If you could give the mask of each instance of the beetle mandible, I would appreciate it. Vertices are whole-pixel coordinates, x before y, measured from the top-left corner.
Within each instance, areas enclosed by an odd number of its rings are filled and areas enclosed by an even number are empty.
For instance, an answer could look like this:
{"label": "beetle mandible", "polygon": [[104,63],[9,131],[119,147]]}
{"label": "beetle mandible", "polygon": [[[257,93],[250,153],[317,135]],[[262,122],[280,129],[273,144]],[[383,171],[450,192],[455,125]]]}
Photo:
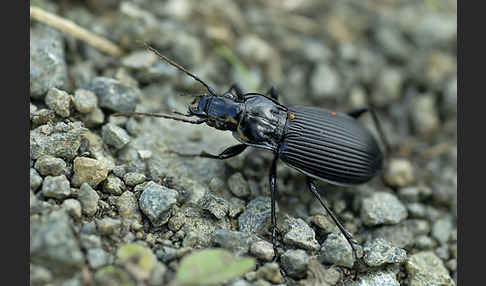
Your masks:
{"label": "beetle mandible", "polygon": [[[176,68],[200,83],[205,87],[209,94],[190,95],[195,97],[186,114],[175,112],[178,116],[154,113],[128,112],[115,114],[115,116],[124,116],[139,115],[165,118],[193,124],[206,124],[219,130],[230,131],[240,144],[229,147],[219,154],[215,155],[203,151],[199,154],[191,155],[222,160],[236,156],[243,152],[248,146],[270,150],[274,155],[269,174],[269,183],[271,195],[271,230],[274,259],[277,259],[275,201],[277,193],[276,174],[276,166],[278,159],[305,175],[308,188],[324,208],[346,239],[353,251],[356,261],[359,260],[352,238],[319,194],[314,180],[322,180],[334,185],[349,186],[361,184],[371,180],[382,167],[384,157],[375,139],[368,129],[364,128],[356,119],[366,111],[370,111],[377,130],[388,152],[390,148],[375,112],[372,108],[365,107],[345,113],[335,112],[322,108],[303,106],[285,106],[279,103],[277,94],[273,86],[266,94],[254,93],[244,93],[238,84],[233,84],[226,93],[219,95],[202,80],[178,64],[169,59],[147,44],[143,43],[146,48],[156,54],[160,59]],[[188,119],[179,116],[198,118],[196,120]]]}

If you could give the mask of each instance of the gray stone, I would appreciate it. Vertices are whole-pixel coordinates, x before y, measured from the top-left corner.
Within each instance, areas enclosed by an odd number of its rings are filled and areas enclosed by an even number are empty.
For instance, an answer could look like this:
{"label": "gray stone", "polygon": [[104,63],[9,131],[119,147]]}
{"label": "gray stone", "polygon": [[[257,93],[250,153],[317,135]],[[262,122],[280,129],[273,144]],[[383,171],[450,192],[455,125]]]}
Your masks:
{"label": "gray stone", "polygon": [[434,248],[437,244],[435,240],[430,237],[426,235],[420,235],[415,238],[415,246],[417,249],[424,250],[429,250]]}
{"label": "gray stone", "polygon": [[76,219],[80,219],[82,214],[82,209],[81,204],[78,200],[74,199],[66,199],[65,201],[64,199],[62,206],[67,212],[72,217]]}
{"label": "gray stone", "polygon": [[33,127],[46,124],[50,124],[55,121],[55,112],[49,109],[40,109],[32,113],[30,118],[32,122],[33,126]]}
{"label": "gray stone", "polygon": [[50,89],[45,97],[45,101],[46,105],[58,115],[65,118],[70,116],[70,107],[71,99],[70,95],[66,92],[62,90],[60,90],[56,88],[51,88],[53,89]]}
{"label": "gray stone", "polygon": [[49,175],[54,176],[58,176],[63,174],[66,175],[68,174],[67,166],[65,161],[60,158],[58,158],[51,156],[47,155],[39,158],[36,162],[34,166],[39,172],[41,175],[45,176]]}
{"label": "gray stone", "polygon": [[125,189],[125,185],[121,179],[114,175],[110,174],[107,178],[103,184],[103,192],[110,194],[117,195],[121,195]]}
{"label": "gray stone", "polygon": [[70,218],[66,211],[61,209],[50,213],[37,219],[31,219],[30,224],[30,261],[33,263],[39,263],[46,267],[56,275],[69,276],[74,274],[81,270],[84,263],[84,258],[71,227],[71,223]]}
{"label": "gray stone", "polygon": [[160,285],[164,285],[164,277],[167,271],[167,268],[163,263],[157,262],[154,267],[152,271],[151,275],[148,281],[148,285],[158,286]]}
{"label": "gray stone", "polygon": [[70,124],[62,123],[58,123],[54,126],[44,125],[38,127],[30,131],[30,158],[36,160],[45,155],[50,155],[56,157],[60,157],[69,160],[75,157],[81,144],[82,134],[86,129],[82,127],[80,122],[68,123]]}
{"label": "gray stone", "polygon": [[294,278],[302,278],[306,276],[307,267],[309,262],[309,257],[305,251],[300,249],[296,250],[288,250],[282,254],[281,259],[281,263],[283,268],[288,275]]}
{"label": "gray stone", "polygon": [[110,256],[101,248],[92,248],[87,250],[86,257],[91,268],[96,269],[106,265],[110,263]]}
{"label": "gray stone", "polygon": [[120,149],[130,142],[131,138],[130,137],[124,129],[111,123],[106,123],[102,128],[101,132],[104,143],[113,147],[117,149]]}
{"label": "gray stone", "polygon": [[257,237],[245,232],[228,230],[224,229],[217,229],[212,233],[211,238],[212,243],[220,247],[230,250],[238,255],[244,255],[248,253],[251,244],[258,239]]}
{"label": "gray stone", "polygon": [[30,281],[30,285],[46,285],[50,283],[53,279],[52,274],[47,268],[43,267],[44,266],[30,264],[30,270],[29,274]]}
{"label": "gray stone", "polygon": [[385,270],[380,270],[376,271],[372,271],[368,272],[364,275],[358,277],[357,281],[351,280],[347,280],[344,285],[347,286],[401,286],[396,276],[397,276],[393,271]]}
{"label": "gray stone", "polygon": [[102,234],[108,236],[113,234],[118,235],[120,232],[121,221],[118,219],[114,219],[109,217],[105,217],[105,218],[96,221],[97,230]]}
{"label": "gray stone", "polygon": [[108,169],[102,161],[90,158],[84,157],[78,157],[74,159],[73,165],[74,173],[71,183],[72,182],[74,186],[79,186],[85,183],[89,184],[93,188],[106,179],[108,175]]}
{"label": "gray stone", "polygon": [[78,199],[80,202],[82,206],[82,213],[88,216],[91,216],[95,214],[98,208],[99,195],[86,183],[83,183],[80,188],[78,195]]}
{"label": "gray stone", "polygon": [[216,218],[221,219],[227,215],[228,213],[229,207],[229,203],[225,200],[219,197],[217,197],[213,195],[208,192],[203,198],[200,203],[202,208],[203,209],[208,211],[216,217]]}
{"label": "gray stone", "polygon": [[100,125],[104,122],[105,116],[103,112],[100,108],[95,108],[94,110],[87,114],[83,114],[85,115],[82,117],[83,122],[85,125],[87,127],[92,128],[90,127],[95,127]]}
{"label": "gray stone", "polygon": [[449,215],[435,221],[432,226],[432,236],[436,239],[442,244],[446,243],[449,239],[451,233],[453,229],[452,219]]}
{"label": "gray stone", "polygon": [[[81,245],[85,250],[90,249],[97,248],[101,248],[102,244],[101,242],[101,238],[99,236],[91,234],[86,234],[82,233],[79,238]],[[94,223],[93,226],[95,226]]]}
{"label": "gray stone", "polygon": [[273,258],[275,254],[274,252],[273,245],[269,242],[262,240],[261,241],[257,241],[251,244],[250,249],[250,253],[256,257],[262,260],[267,261],[271,261]]}
{"label": "gray stone", "polygon": [[231,218],[236,218],[236,216],[237,216],[245,210],[245,201],[242,200],[235,197],[231,197],[233,198],[230,198],[229,203],[228,213]]}
{"label": "gray stone", "polygon": [[341,233],[331,233],[323,243],[318,255],[318,258],[321,263],[328,264],[333,264],[341,266],[352,267],[354,263],[355,259],[353,252],[351,247],[345,238]]}
{"label": "gray stone", "polygon": [[395,158],[390,160],[388,165],[385,171],[384,178],[387,183],[393,186],[400,187],[404,187],[410,184],[415,180],[414,176],[413,167],[409,160],[399,158]]}
{"label": "gray stone", "polygon": [[372,226],[383,224],[396,224],[404,220],[407,216],[407,210],[405,206],[392,194],[384,192],[378,192],[371,195],[371,196],[363,199],[361,209],[361,217],[365,225]]}
{"label": "gray stone", "polygon": [[67,197],[71,194],[71,190],[69,182],[65,175],[58,176],[47,176],[44,180],[42,186],[42,192],[45,197],[47,197],[59,199],[63,199]]}
{"label": "gray stone", "polygon": [[454,280],[450,276],[448,270],[444,266],[442,260],[438,257],[431,251],[424,251],[411,255],[405,264],[408,275],[408,279],[409,285],[442,285],[446,286],[448,285],[452,286],[455,285]]}
{"label": "gray stone", "polygon": [[123,84],[117,80],[111,78],[101,77],[97,77],[91,81],[89,85],[87,85],[86,89],[92,91],[97,95],[99,102],[99,106],[117,112],[130,112],[135,110],[135,107],[141,95],[140,89],[130,86]]}
{"label": "gray stone", "polygon": [[310,81],[312,92],[316,95],[320,97],[330,98],[334,98],[341,88],[340,78],[339,74],[333,67],[326,63],[320,63],[315,70],[312,75]]}
{"label": "gray stone", "polygon": [[398,100],[402,92],[402,85],[404,80],[403,76],[403,72],[397,69],[393,68],[385,68],[380,74],[377,80],[377,85],[376,89],[372,94],[372,99],[375,104],[379,106],[384,106],[388,104],[392,103]]}
{"label": "gray stone", "polygon": [[92,92],[87,90],[81,89],[79,89],[75,91],[74,96],[74,106],[79,112],[83,114],[87,114],[92,112],[97,108],[98,104],[98,99],[96,95]]}
{"label": "gray stone", "polygon": [[36,191],[42,183],[43,179],[42,178],[37,172],[34,168],[30,168],[30,188],[32,191]]}
{"label": "gray stone", "polygon": [[266,227],[269,222],[269,219],[271,215],[270,205],[271,203],[269,197],[257,197],[248,203],[246,210],[238,217],[239,231],[257,234],[266,231],[267,229]]}
{"label": "gray stone", "polygon": [[125,183],[129,186],[134,186],[142,183],[146,181],[147,179],[147,178],[144,174],[136,172],[129,172],[125,174],[124,173],[123,179]]}
{"label": "gray stone", "polygon": [[376,239],[365,243],[363,250],[364,254],[363,259],[366,264],[371,267],[381,266],[388,263],[402,263],[407,260],[407,255],[405,250],[401,248],[396,247],[392,245],[388,242],[382,239]]}
{"label": "gray stone", "polygon": [[154,226],[160,226],[164,224],[168,221],[170,214],[170,210],[173,205],[177,202],[178,192],[172,189],[162,186],[151,181],[146,184],[144,190],[140,196],[139,202],[139,206],[141,210],[149,219]]}
{"label": "gray stone", "polygon": [[289,217],[284,220],[282,227],[282,231],[286,233],[283,238],[284,243],[300,248],[313,251],[317,251],[320,246],[315,237],[315,232],[303,219],[299,218],[296,219]]}
{"label": "gray stone", "polygon": [[235,196],[240,197],[245,197],[249,195],[250,195],[250,190],[248,184],[248,183],[244,178],[242,174],[238,172],[232,175],[228,178],[228,186],[230,190]]}
{"label": "gray stone", "polygon": [[437,131],[440,125],[440,121],[438,113],[436,107],[437,104],[435,99],[431,93],[427,95],[417,96],[413,98],[413,106],[410,111],[414,128],[419,134],[427,134],[434,131]]}
{"label": "gray stone", "polygon": [[286,282],[281,274],[279,266],[280,265],[275,262],[269,262],[260,267],[256,272],[256,277],[258,278],[262,278],[272,283],[276,284],[280,284]]}
{"label": "gray stone", "polygon": [[133,193],[129,191],[124,191],[118,199],[117,203],[118,211],[121,217],[126,219],[130,219],[141,220],[141,214],[139,210],[137,199]]}
{"label": "gray stone", "polygon": [[30,89],[31,97],[38,99],[45,95],[47,91],[53,88],[59,88],[64,86],[67,82],[67,69],[66,65],[63,39],[59,31],[56,30],[45,25],[38,24],[31,27],[30,32]]}

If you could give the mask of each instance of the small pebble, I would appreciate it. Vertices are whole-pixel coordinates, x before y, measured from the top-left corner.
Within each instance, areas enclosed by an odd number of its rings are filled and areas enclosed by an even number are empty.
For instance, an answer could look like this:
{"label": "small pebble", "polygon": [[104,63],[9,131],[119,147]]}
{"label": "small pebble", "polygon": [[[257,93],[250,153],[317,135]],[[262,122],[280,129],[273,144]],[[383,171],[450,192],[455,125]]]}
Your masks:
{"label": "small pebble", "polygon": [[413,106],[411,109],[411,115],[414,128],[419,134],[426,134],[430,133],[439,129],[440,125],[440,121],[438,113],[436,108],[437,104],[435,99],[431,93],[427,95],[417,96],[413,98]]}
{"label": "small pebble", "polygon": [[134,172],[127,172],[123,177],[124,182],[129,186],[134,186],[142,183],[146,181],[147,179],[145,175],[140,173]]}
{"label": "small pebble", "polygon": [[454,280],[450,276],[448,270],[444,266],[442,260],[438,257],[431,251],[424,251],[411,255],[405,264],[408,277],[408,281],[409,285],[438,285],[451,286],[455,285]]}
{"label": "small pebble", "polygon": [[103,112],[100,108],[95,108],[94,110],[86,114],[82,117],[83,122],[85,126],[90,128],[98,126],[104,123],[105,117],[104,113]]}
{"label": "small pebble", "polygon": [[281,263],[286,273],[290,276],[294,278],[304,278],[306,275],[307,268],[309,261],[309,257],[305,251],[300,249],[296,250],[288,250],[282,254],[281,259]]}
{"label": "small pebble", "polygon": [[106,265],[110,263],[110,258],[108,254],[101,248],[92,248],[87,250],[86,256],[88,263],[89,264],[91,268],[96,269]]}
{"label": "small pebble", "polygon": [[238,218],[239,230],[243,232],[253,233],[257,234],[258,233],[267,231],[267,224],[271,215],[270,204],[270,197],[261,197],[261,196],[254,199],[248,203],[244,212],[240,214]]}
{"label": "small pebble", "polygon": [[[137,200],[135,196],[132,192],[128,191],[124,191],[120,196],[117,201],[117,203],[118,211],[121,217],[127,219],[134,219],[137,221],[141,220],[141,215],[139,209]],[[141,225],[140,224],[140,228],[136,229],[137,230],[141,230]]]}
{"label": "small pebble", "polygon": [[140,96],[141,98],[141,93],[139,89],[135,87],[126,85],[115,79],[104,77],[95,77],[85,88],[95,93],[98,98],[99,106],[117,112],[129,112],[134,111]]}
{"label": "small pebble", "polygon": [[100,233],[104,235],[108,235],[117,234],[120,232],[121,221],[118,219],[114,219],[109,217],[105,217],[105,218],[96,221],[97,228]]}
{"label": "small pebble", "polygon": [[72,182],[74,186],[79,186],[84,183],[88,183],[92,187],[96,187],[100,183],[106,179],[108,175],[108,169],[101,161],[94,159],[83,157],[78,157],[74,159],[74,174],[72,178]]}
{"label": "small pebble", "polygon": [[94,93],[90,91],[82,89],[79,89],[75,91],[74,98],[74,105],[77,110],[81,113],[86,114],[93,112],[97,107],[98,103],[98,99]]}
{"label": "small pebble", "polygon": [[106,123],[102,128],[101,132],[103,140],[103,142],[117,149],[120,149],[130,142],[131,138],[130,137],[124,129],[116,125],[111,123]]}
{"label": "small pebble", "polygon": [[74,199],[66,199],[65,201],[64,199],[62,206],[68,213],[72,217],[76,219],[80,219],[82,214],[82,209],[81,204],[78,200]]}
{"label": "small pebble", "polygon": [[317,251],[320,247],[320,246],[315,237],[315,232],[305,221],[300,218],[297,219],[293,218],[287,218],[284,222],[283,227],[283,231],[287,231],[283,239],[284,243],[300,248],[313,251]]}
{"label": "small pebble", "polygon": [[426,235],[420,235],[415,238],[415,247],[421,250],[429,250],[435,248],[437,244],[435,240]]}
{"label": "small pebble", "polygon": [[43,180],[42,178],[37,172],[34,168],[30,168],[30,189],[33,191],[37,190],[41,185]]}
{"label": "small pebble", "polygon": [[48,107],[53,110],[58,115],[65,118],[70,116],[70,105],[71,99],[70,95],[66,92],[62,90],[56,89],[58,88],[54,88],[49,90],[45,98],[45,102]]}
{"label": "small pebble", "polygon": [[83,183],[80,188],[78,195],[78,200],[80,201],[82,208],[82,212],[88,216],[91,216],[95,214],[98,208],[99,195],[86,183]]}
{"label": "small pebble", "polygon": [[286,282],[285,281],[281,274],[279,266],[276,262],[269,262],[260,267],[256,272],[256,277],[258,278],[262,278],[272,283],[278,284],[282,283]]}
{"label": "small pebble", "polygon": [[437,220],[433,223],[431,233],[432,231],[432,236],[436,239],[442,244],[446,243],[448,241],[453,228],[452,220],[450,216],[446,216],[442,218],[438,220]]}
{"label": "small pebble", "polygon": [[47,197],[59,199],[63,199],[71,195],[71,190],[69,182],[65,175],[61,175],[59,176],[47,176],[44,180],[42,186],[42,192],[45,197]]}
{"label": "small pebble", "polygon": [[116,176],[111,174],[107,176],[107,178],[103,184],[103,192],[110,194],[117,195],[121,195],[124,190],[125,190],[125,186],[122,180]]}
{"label": "small pebble", "polygon": [[377,192],[368,197],[363,198],[362,202],[361,211],[361,217],[365,225],[369,226],[373,226],[383,224],[396,224],[404,220],[407,216],[407,209],[393,194],[384,192]]}
{"label": "small pebble", "polygon": [[318,258],[321,263],[328,264],[333,264],[346,267],[352,267],[354,263],[355,259],[353,252],[351,247],[345,238],[341,233],[331,233],[323,243],[318,255]]}
{"label": "small pebble", "polygon": [[254,255],[256,257],[265,261],[271,261],[273,258],[275,253],[272,244],[269,242],[261,240],[256,242],[252,243],[250,247],[250,253]]}
{"label": "small pebble", "polygon": [[388,242],[382,239],[375,239],[364,244],[363,250],[364,254],[363,259],[366,264],[371,267],[381,266],[388,263],[402,263],[406,261],[407,257],[406,251],[404,249],[396,247],[392,245]]}
{"label": "small pebble", "polygon": [[216,218],[221,219],[227,215],[228,213],[229,207],[229,203],[225,200],[221,198],[217,197],[213,195],[208,192],[203,198],[200,203],[201,204],[201,208],[208,211],[216,217]]}
{"label": "small pebble", "polygon": [[235,231],[222,229],[217,229],[212,233],[211,238],[212,243],[223,248],[230,250],[234,252],[238,255],[244,255],[248,253],[250,246],[257,238],[248,233],[239,231]]}
{"label": "small pebble", "polygon": [[244,178],[242,174],[238,172],[232,175],[228,178],[228,186],[231,192],[236,196],[242,198],[247,196],[250,195],[250,190],[249,186],[247,182]]}
{"label": "small pebble", "polygon": [[151,181],[147,183],[139,199],[139,206],[142,212],[148,217],[151,222],[155,227],[160,226],[168,222],[170,215],[170,210],[172,206],[177,202],[178,192],[172,189],[162,186]]}
{"label": "small pebble", "polygon": [[[345,286],[400,286],[401,284],[397,279],[397,275],[392,271],[388,270],[379,270],[375,271],[370,271],[363,275],[360,275],[356,281],[351,279],[346,281]],[[414,285],[423,285],[421,284],[411,284]]]}
{"label": "small pebble", "polygon": [[393,158],[395,159],[391,159],[385,171],[384,180],[389,184],[393,186],[400,187],[404,187],[411,184],[414,180],[413,167],[409,160],[403,159]]}
{"label": "small pebble", "polygon": [[34,166],[37,169],[41,175],[45,176],[49,175],[54,176],[58,176],[62,174],[66,175],[67,173],[67,166],[65,161],[60,158],[58,158],[51,156],[47,155],[39,158],[36,162]]}

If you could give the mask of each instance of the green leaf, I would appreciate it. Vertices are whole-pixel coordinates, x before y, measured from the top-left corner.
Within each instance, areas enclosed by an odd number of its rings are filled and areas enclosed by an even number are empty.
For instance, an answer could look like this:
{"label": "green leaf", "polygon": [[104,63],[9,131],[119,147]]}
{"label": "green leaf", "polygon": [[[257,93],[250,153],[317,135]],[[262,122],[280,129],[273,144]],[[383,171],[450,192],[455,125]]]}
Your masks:
{"label": "green leaf", "polygon": [[224,282],[238,277],[255,268],[256,263],[254,258],[246,257],[237,257],[225,250],[221,249],[208,249],[194,252],[184,257],[181,262],[174,281],[174,285],[212,285]]}

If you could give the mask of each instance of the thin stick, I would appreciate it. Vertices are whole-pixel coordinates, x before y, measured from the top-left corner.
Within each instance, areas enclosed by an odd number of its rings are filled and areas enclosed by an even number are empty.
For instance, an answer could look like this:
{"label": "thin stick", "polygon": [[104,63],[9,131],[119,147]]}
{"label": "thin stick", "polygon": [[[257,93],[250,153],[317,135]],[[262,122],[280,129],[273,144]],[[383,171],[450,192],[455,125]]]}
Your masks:
{"label": "thin stick", "polygon": [[142,44],[145,48],[149,50],[155,54],[162,60],[172,66],[183,72],[194,79],[199,82],[204,86],[205,86],[211,95],[216,96],[217,96],[216,92],[202,80],[198,77],[187,70],[175,62],[173,61],[161,54],[154,48],[145,42],[144,42],[137,40],[137,43]]}
{"label": "thin stick", "polygon": [[79,26],[73,22],[46,11],[38,7],[30,7],[30,17],[38,21],[53,27],[83,41],[100,50],[113,56],[120,56],[123,54],[123,50],[119,47],[110,41],[95,34]]}

